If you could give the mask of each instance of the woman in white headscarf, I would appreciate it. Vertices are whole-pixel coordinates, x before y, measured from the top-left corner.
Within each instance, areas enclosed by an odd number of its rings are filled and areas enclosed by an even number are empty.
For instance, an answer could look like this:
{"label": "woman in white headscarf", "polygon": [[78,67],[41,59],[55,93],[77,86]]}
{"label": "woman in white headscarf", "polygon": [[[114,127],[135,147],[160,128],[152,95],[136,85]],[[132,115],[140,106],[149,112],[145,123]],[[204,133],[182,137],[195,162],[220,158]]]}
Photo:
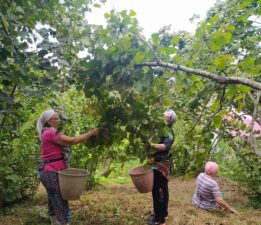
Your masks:
{"label": "woman in white headscarf", "polygon": [[171,147],[174,142],[174,132],[172,128],[173,124],[175,123],[177,118],[176,114],[173,110],[169,109],[163,113],[163,118],[166,124],[169,129],[168,135],[160,137],[160,141],[156,144],[150,143],[151,147],[156,150],[156,153],[151,156],[153,159],[153,163],[154,181],[152,193],[153,199],[154,213],[151,217],[148,223],[150,225],[165,225],[165,220],[168,216],[168,204],[169,198],[168,183],[170,171],[170,151],[169,153]]}
{"label": "woman in white headscarf", "polygon": [[50,218],[52,224],[68,224],[70,217],[70,213],[69,208],[68,201],[62,199],[60,192],[58,179],[58,175],[57,171],[67,168],[64,157],[63,147],[66,146],[76,144],[87,141],[90,137],[99,135],[99,130],[100,129],[96,128],[86,133],[73,137],[67,136],[62,133],[57,133],[57,129],[59,128],[60,120],[59,115],[53,110],[45,110],[40,116],[37,123],[37,129],[41,143],[41,165],[39,169],[40,171],[40,179],[47,191],[48,197],[48,211]]}

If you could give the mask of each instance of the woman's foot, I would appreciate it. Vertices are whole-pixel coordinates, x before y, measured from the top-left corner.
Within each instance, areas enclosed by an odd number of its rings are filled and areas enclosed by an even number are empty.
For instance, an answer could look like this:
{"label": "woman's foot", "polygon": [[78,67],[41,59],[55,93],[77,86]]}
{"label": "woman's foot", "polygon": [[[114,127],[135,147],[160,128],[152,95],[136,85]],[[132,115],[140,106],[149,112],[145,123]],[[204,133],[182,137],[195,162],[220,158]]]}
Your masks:
{"label": "woman's foot", "polygon": [[[150,220],[155,220],[155,215],[154,214],[150,214]],[[165,220],[169,220],[167,219],[169,218],[167,214],[165,217]]]}
{"label": "woman's foot", "polygon": [[[155,221],[155,215],[154,214],[150,214],[149,222],[150,221]],[[166,215],[165,218],[165,220],[168,220],[168,215]]]}
{"label": "woman's foot", "polygon": [[150,223],[149,221],[148,225],[166,225],[166,223],[154,222]]}
{"label": "woman's foot", "polygon": [[[63,225],[57,220],[56,216],[50,216],[51,225]],[[65,225],[69,225],[69,223],[65,223],[67,224],[62,224]]]}
{"label": "woman's foot", "polygon": [[150,221],[146,224],[151,225],[166,225],[166,223],[163,223],[155,221]]}
{"label": "woman's foot", "polygon": [[60,224],[57,219],[56,216],[50,216],[50,219],[51,225],[59,225]]}

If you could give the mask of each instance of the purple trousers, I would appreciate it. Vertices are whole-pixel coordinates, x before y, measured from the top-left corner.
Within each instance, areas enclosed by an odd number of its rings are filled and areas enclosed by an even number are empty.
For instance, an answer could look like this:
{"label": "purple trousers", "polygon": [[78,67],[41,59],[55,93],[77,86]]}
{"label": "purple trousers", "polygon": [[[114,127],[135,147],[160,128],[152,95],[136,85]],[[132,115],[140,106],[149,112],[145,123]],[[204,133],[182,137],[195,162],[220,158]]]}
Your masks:
{"label": "purple trousers", "polygon": [[67,200],[62,199],[59,186],[58,173],[54,171],[47,171],[41,170],[40,173],[40,180],[44,186],[47,192],[48,196],[48,212],[49,216],[56,216],[57,220],[62,224],[67,224],[71,216],[70,217],[69,205]]}

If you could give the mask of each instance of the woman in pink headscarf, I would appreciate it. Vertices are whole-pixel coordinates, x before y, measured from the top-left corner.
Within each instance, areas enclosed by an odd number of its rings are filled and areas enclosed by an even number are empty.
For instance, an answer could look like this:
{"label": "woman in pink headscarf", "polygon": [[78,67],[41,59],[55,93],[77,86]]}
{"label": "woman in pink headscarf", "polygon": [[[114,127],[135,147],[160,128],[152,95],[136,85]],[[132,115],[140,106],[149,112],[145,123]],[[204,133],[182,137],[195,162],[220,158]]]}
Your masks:
{"label": "woman in pink headscarf", "polygon": [[229,210],[229,211],[238,215],[239,215],[236,211],[236,210],[229,206],[229,204],[223,200],[223,199],[217,183],[214,179],[218,171],[218,164],[210,161],[206,163],[205,168],[205,173],[200,173],[197,178],[196,184],[196,188],[195,192],[193,196],[192,203],[196,206],[205,210],[210,210],[217,209],[222,207]]}

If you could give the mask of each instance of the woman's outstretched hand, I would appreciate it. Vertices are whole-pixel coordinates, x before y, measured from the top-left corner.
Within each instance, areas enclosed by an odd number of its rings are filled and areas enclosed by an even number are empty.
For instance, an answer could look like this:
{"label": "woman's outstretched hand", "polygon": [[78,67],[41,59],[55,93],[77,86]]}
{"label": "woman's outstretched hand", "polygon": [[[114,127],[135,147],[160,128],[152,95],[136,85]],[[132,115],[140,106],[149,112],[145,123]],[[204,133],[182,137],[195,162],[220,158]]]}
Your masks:
{"label": "woman's outstretched hand", "polygon": [[235,214],[240,217],[241,216],[235,209],[231,208],[230,207],[230,212],[234,213]]}
{"label": "woman's outstretched hand", "polygon": [[95,128],[90,132],[92,132],[92,136],[96,136],[99,135],[100,131],[100,129],[99,128]]}

